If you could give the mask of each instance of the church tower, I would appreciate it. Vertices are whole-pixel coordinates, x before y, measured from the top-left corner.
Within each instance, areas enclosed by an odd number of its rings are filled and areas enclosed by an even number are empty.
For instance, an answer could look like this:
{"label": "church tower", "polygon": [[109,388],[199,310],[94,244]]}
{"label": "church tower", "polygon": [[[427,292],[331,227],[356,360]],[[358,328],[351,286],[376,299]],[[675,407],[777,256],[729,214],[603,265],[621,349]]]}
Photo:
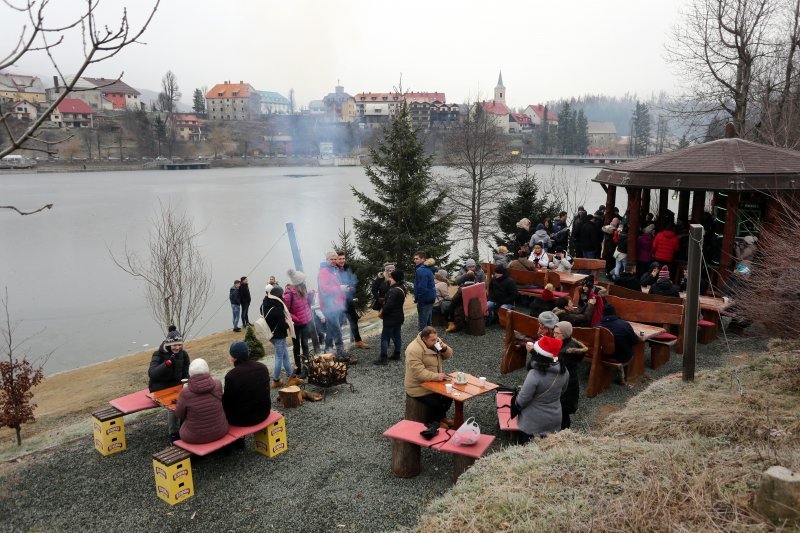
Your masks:
{"label": "church tower", "polygon": [[501,103],[505,104],[506,90],[503,84],[502,77],[502,70],[500,72],[498,80],[497,85],[494,90],[494,102]]}

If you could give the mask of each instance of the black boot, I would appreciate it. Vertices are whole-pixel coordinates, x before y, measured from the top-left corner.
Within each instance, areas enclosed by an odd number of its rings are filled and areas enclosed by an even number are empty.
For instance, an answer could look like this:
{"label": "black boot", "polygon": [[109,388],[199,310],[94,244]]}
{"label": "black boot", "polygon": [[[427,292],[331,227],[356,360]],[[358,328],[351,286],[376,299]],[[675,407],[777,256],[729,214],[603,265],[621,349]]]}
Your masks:
{"label": "black boot", "polygon": [[379,359],[372,362],[375,365],[383,366],[388,365],[388,360],[386,356],[387,355],[381,355]]}
{"label": "black boot", "polygon": [[388,358],[389,360],[396,361],[400,360],[401,358],[400,352],[394,352],[391,357]]}

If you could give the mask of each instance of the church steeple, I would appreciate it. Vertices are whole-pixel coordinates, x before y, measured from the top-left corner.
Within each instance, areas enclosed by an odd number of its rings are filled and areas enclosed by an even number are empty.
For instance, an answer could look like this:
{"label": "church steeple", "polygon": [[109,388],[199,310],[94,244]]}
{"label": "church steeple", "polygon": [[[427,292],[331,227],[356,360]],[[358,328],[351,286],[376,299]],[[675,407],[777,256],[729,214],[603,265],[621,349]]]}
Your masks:
{"label": "church steeple", "polygon": [[494,90],[494,98],[495,102],[501,103],[505,104],[505,100],[506,92],[505,87],[503,84],[502,75],[502,71],[500,71],[498,79],[497,85]]}

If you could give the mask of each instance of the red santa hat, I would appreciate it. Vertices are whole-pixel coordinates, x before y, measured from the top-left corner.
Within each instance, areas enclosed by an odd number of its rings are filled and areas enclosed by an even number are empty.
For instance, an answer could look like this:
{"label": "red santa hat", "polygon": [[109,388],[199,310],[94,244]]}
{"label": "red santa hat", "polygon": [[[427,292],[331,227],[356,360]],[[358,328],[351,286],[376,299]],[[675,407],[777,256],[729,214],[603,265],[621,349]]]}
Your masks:
{"label": "red santa hat", "polygon": [[550,358],[556,363],[558,360],[558,355],[562,346],[562,340],[546,336],[539,339],[534,345],[534,350],[541,355],[545,357]]}

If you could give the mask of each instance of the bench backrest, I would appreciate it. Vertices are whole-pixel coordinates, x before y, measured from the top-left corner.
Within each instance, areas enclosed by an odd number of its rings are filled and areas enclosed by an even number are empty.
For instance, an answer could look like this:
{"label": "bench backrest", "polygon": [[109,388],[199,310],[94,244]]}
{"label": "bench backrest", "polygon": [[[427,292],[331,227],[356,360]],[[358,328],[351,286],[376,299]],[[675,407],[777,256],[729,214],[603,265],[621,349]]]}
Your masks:
{"label": "bench backrest", "polygon": [[648,294],[641,291],[637,291],[613,284],[603,284],[607,289],[609,295],[620,297],[633,300],[657,302],[681,305],[683,305],[683,301],[681,298],[661,295]]}
{"label": "bench backrest", "polygon": [[543,271],[531,271],[515,269],[509,269],[508,271],[509,275],[515,282],[519,286],[526,286],[533,285],[541,287],[545,286],[547,282],[547,272]]}
{"label": "bench backrest", "polygon": [[484,316],[488,315],[488,310],[487,291],[484,283],[477,283],[470,286],[461,287],[462,300],[465,317],[469,317],[468,307],[469,301],[473,298],[477,298],[479,299]]}
{"label": "bench backrest", "polygon": [[573,263],[572,270],[574,271],[583,270],[598,271],[606,268],[606,261],[602,259],[574,258]]}
{"label": "bench backrest", "polygon": [[615,344],[613,335],[608,329],[600,327],[591,328],[579,327],[574,327],[572,337],[587,346],[588,350],[584,360],[592,360],[596,354],[603,356],[612,356],[615,352]]}
{"label": "bench backrest", "polygon": [[651,324],[664,325],[675,325],[680,326],[683,322],[683,305],[668,303],[627,299],[617,296],[609,295],[605,297],[606,303],[614,305],[618,316],[623,320]]}

